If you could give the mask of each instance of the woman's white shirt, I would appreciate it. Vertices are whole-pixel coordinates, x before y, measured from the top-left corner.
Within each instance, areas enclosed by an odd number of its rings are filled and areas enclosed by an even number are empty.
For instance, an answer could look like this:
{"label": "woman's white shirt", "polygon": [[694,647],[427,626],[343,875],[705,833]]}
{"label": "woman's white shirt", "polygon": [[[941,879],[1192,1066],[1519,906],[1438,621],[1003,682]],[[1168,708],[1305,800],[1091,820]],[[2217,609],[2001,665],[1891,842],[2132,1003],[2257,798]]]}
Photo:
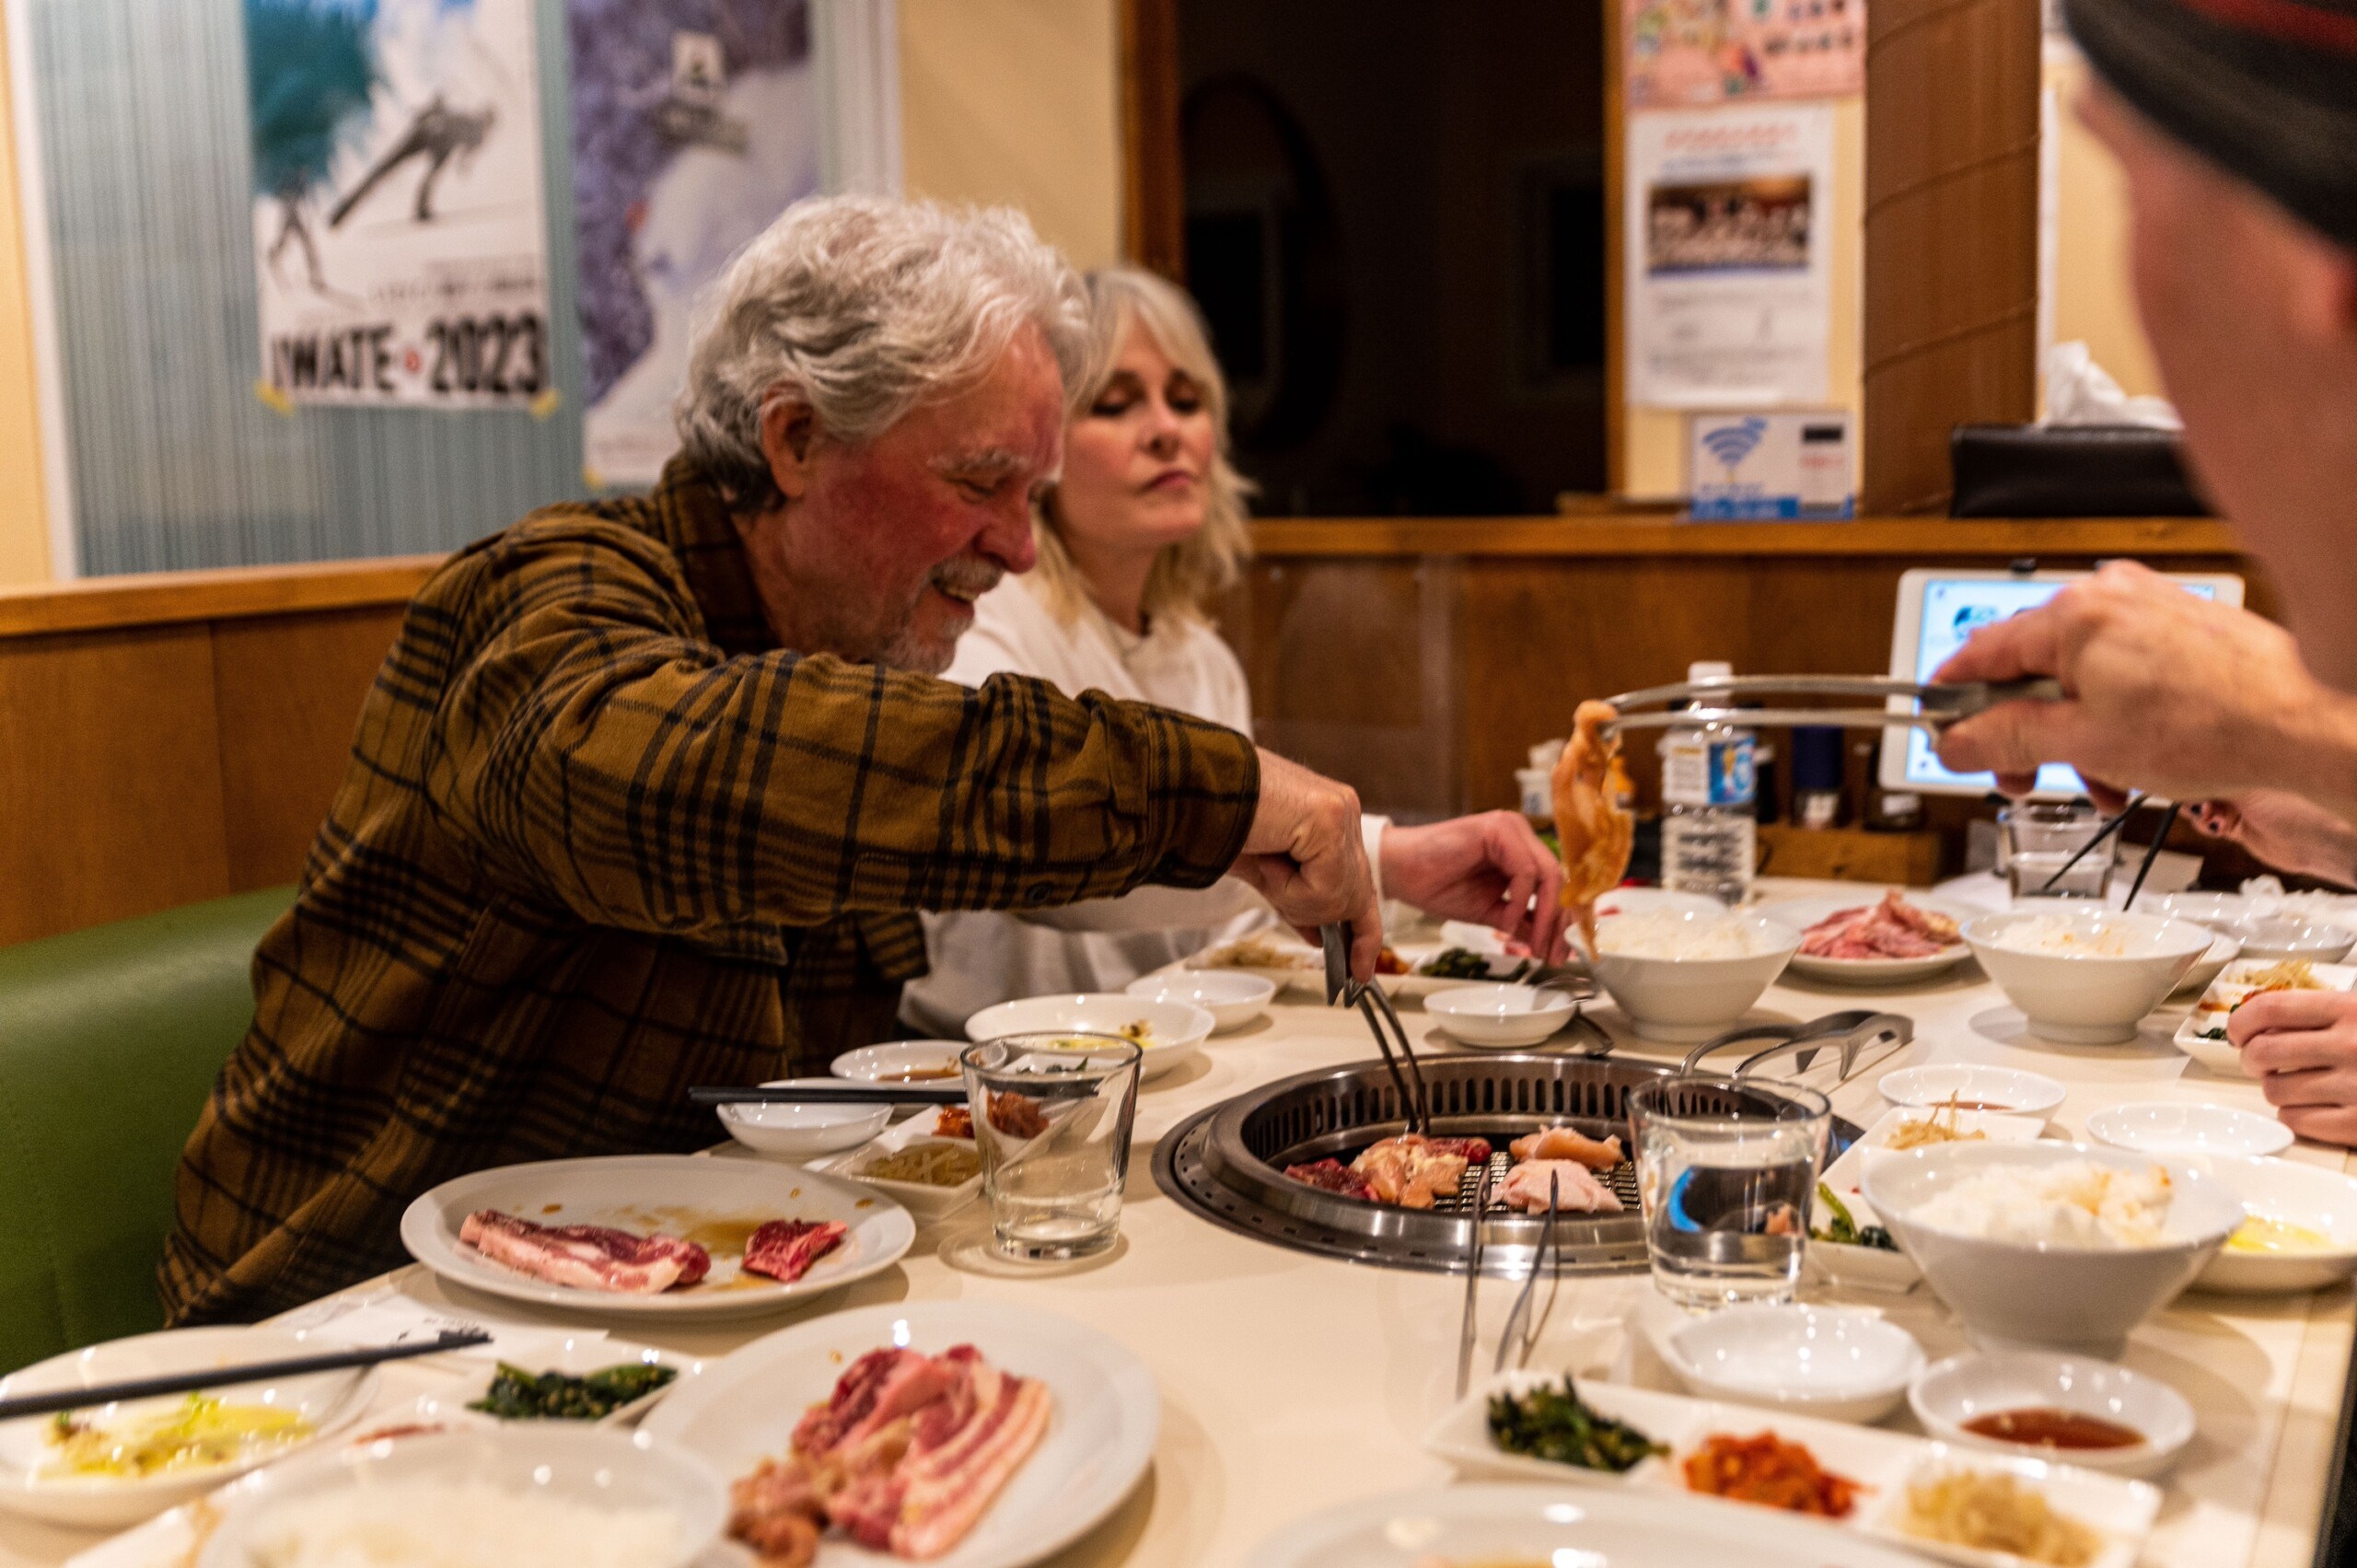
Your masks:
{"label": "woman's white shirt", "polygon": [[[923,916],[932,973],[906,988],[901,1015],[908,1023],[945,1037],[958,1037],[968,1016],[1000,1001],[1046,993],[1120,991],[1130,981],[1209,946],[1274,923],[1273,911],[1245,884],[1225,877],[1207,889],[1143,887],[1123,897],[1031,912],[956,912]],[[960,640],[946,678],[976,688],[999,672],[1039,676],[1072,696],[1091,690],[1181,711],[1250,735],[1251,718],[1248,680],[1232,650],[1208,625],[1190,618],[1158,617],[1143,637],[1117,625],[1087,605],[1066,625],[1045,603],[1035,576],[1009,577],[977,601],[974,625]],[[1364,818],[1365,849],[1374,865],[1385,819]]]}

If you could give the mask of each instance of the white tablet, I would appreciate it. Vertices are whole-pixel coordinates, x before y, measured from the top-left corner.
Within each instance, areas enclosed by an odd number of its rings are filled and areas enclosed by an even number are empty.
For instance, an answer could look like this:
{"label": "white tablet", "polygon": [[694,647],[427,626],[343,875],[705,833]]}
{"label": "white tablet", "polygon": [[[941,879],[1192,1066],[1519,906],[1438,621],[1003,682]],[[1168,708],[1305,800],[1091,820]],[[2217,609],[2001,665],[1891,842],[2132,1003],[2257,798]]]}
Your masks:
{"label": "white tablet", "polygon": [[[1925,682],[1979,628],[2045,603],[2065,585],[2092,575],[2084,571],[2001,571],[1921,567],[1906,572],[1900,579],[1889,671],[1896,678]],[[1945,768],[1934,754],[1930,735],[1918,727],[1886,729],[1878,778],[1883,789],[1955,795],[1982,795],[1995,787],[1992,774],[1959,774]],[[2170,575],[2169,580],[2203,598],[2239,607],[2244,598],[2244,579],[2233,574]],[[2081,778],[2070,767],[2049,763],[2038,775],[2037,792],[2041,796],[2067,797],[2084,793]]]}

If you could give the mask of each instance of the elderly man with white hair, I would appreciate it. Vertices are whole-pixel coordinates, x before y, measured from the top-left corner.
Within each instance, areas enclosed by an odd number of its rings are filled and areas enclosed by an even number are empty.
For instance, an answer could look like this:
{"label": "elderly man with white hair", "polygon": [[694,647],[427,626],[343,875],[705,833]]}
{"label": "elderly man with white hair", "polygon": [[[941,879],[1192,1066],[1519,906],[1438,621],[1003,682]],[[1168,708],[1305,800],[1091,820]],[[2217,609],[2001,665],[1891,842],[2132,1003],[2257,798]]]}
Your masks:
{"label": "elderly man with white hair", "polygon": [[188,1143],[159,1284],[173,1322],[253,1318],[342,1287],[399,1260],[398,1218],[416,1195],[460,1173],[522,1160],[698,1148],[714,1131],[688,1086],[773,1079],[889,1031],[901,984],[924,967],[917,910],[1034,907],[1239,876],[1298,925],[1354,921],[1357,970],[1370,973],[1381,934],[1352,792],[1185,714],[1009,676],[972,691],[937,680],[980,594],[1033,562],[1032,504],[1059,473],[1067,396],[1089,376],[1086,307],[1075,274],[1016,215],[839,197],[793,208],[732,265],[695,350],[678,417],[683,445],[648,497],[547,508],[457,554],[417,593],[361,714],[349,770],[310,854],[296,902],[256,953],[256,1016]]}

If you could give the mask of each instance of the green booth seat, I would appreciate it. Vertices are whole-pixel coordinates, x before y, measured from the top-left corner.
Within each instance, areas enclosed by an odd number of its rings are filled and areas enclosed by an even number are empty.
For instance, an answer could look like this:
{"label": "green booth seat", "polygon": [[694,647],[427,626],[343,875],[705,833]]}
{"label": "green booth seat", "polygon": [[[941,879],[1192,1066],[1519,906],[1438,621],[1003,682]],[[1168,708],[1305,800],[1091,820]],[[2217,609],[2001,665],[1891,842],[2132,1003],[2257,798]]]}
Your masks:
{"label": "green booth seat", "polygon": [[293,902],[290,885],[210,901],[0,949],[0,1369],[12,1369],[75,1347],[162,1327],[154,1276],[172,1219],[176,1163],[218,1074],[252,1019],[250,962],[259,939]]}

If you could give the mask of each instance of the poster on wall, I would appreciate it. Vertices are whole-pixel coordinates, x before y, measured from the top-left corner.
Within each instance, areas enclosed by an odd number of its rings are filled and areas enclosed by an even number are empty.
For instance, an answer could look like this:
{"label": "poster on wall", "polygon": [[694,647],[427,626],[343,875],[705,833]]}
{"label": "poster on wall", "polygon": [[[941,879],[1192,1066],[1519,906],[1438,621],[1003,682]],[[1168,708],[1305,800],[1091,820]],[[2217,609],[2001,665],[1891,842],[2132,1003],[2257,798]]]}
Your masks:
{"label": "poster on wall", "polygon": [[585,467],[591,485],[645,485],[655,481],[677,445],[671,408],[682,386],[698,298],[736,253],[791,203],[820,189],[819,92],[805,0],[567,0],[581,329],[586,361]]}
{"label": "poster on wall", "polygon": [[1646,113],[1631,117],[1627,138],[1625,263],[1628,398],[1636,404],[1669,408],[1741,408],[1820,402],[1827,398],[1834,110],[1821,105],[1752,105],[1715,110]]}
{"label": "poster on wall", "polygon": [[534,403],[550,395],[546,241],[532,0],[245,0],[261,366],[257,391],[273,404],[459,407]]}
{"label": "poster on wall", "polygon": [[1864,93],[1866,0],[1621,0],[1624,99],[1630,110],[1699,106],[1742,99],[1839,97]]}

